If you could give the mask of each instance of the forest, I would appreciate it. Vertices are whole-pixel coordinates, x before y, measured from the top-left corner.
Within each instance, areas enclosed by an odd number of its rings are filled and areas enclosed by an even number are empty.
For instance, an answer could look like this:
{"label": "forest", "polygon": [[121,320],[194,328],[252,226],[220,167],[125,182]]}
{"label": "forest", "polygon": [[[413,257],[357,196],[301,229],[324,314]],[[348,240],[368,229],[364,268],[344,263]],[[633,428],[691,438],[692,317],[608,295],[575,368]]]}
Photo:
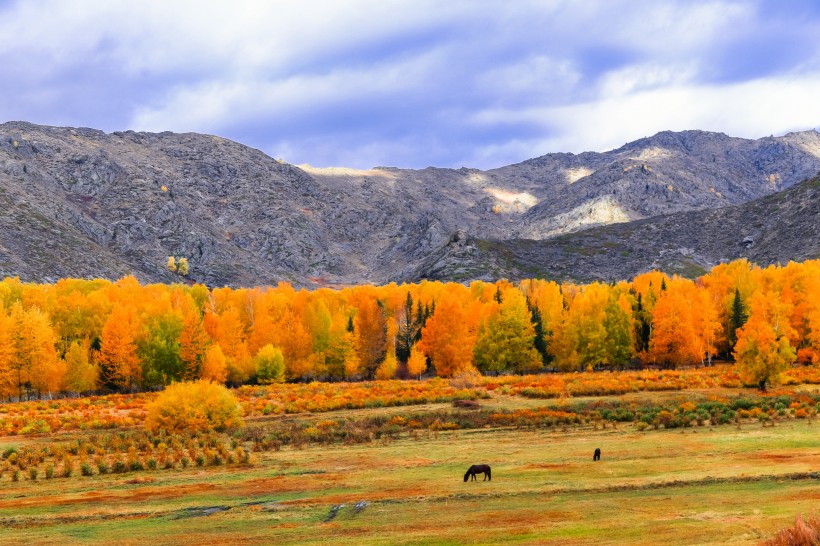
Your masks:
{"label": "forest", "polygon": [[543,370],[564,372],[651,367],[669,369],[711,365],[715,359],[734,361],[744,383],[762,388],[777,383],[781,373],[795,364],[812,366],[820,361],[820,260],[761,268],[744,260],[719,265],[695,281],[654,271],[618,283],[581,285],[534,279],[518,283],[474,281],[468,285],[425,281],[415,284],[352,287],[340,289],[297,290],[284,281],[275,287],[209,289],[199,284],[142,285],[132,276],[115,281],[64,279],[52,284],[33,284],[9,277],[0,282],[0,396],[7,400],[39,398],[61,392],[129,392],[155,390],[176,381],[206,379],[233,386],[287,382],[358,380],[455,376],[479,372],[486,375],[535,373]]}

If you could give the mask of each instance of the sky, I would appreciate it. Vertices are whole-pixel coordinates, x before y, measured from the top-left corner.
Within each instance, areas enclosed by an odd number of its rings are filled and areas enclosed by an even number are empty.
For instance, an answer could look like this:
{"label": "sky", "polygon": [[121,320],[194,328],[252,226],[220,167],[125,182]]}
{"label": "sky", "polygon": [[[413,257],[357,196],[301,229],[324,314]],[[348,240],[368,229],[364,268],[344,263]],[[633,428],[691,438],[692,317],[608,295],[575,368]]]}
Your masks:
{"label": "sky", "polygon": [[227,137],[294,164],[367,168],[375,166],[493,168],[554,152],[604,151],[664,130],[702,129],[751,139],[820,127],[820,3],[816,0],[761,1],[561,0],[407,0],[188,1],[160,0],[0,0],[0,122],[18,120],[48,125],[92,127],[109,132],[117,130],[198,132]]}

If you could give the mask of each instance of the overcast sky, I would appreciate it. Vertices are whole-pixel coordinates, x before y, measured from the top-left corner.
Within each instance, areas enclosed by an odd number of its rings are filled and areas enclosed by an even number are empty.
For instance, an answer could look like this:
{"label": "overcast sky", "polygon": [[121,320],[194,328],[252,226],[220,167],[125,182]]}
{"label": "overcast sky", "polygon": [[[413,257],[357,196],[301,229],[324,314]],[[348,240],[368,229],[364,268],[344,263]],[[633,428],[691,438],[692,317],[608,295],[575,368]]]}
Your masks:
{"label": "overcast sky", "polygon": [[292,163],[366,168],[379,165],[421,168],[427,166],[492,168],[552,152],[604,151],[662,130],[703,129],[752,138],[820,127],[820,1],[714,1],[605,0],[597,1],[362,0],[230,1],[0,0],[0,121],[23,120],[41,124],[94,127],[105,130],[196,131],[230,138]]}

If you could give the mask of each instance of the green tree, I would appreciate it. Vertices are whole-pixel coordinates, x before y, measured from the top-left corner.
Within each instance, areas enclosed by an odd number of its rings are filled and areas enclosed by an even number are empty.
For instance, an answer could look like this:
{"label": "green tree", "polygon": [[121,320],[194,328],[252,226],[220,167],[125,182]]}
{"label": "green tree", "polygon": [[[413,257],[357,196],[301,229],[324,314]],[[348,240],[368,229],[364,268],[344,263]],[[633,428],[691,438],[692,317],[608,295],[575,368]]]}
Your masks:
{"label": "green tree", "polygon": [[535,330],[531,320],[531,314],[523,295],[518,290],[509,290],[502,299],[498,312],[492,316],[480,327],[477,341],[474,348],[474,362],[481,372],[500,372],[509,370],[521,373],[533,371],[543,366],[543,361],[534,346]]}
{"label": "green tree", "polygon": [[282,350],[269,344],[260,349],[254,359],[257,378],[260,383],[268,384],[276,382],[283,382],[285,374],[285,364]]}

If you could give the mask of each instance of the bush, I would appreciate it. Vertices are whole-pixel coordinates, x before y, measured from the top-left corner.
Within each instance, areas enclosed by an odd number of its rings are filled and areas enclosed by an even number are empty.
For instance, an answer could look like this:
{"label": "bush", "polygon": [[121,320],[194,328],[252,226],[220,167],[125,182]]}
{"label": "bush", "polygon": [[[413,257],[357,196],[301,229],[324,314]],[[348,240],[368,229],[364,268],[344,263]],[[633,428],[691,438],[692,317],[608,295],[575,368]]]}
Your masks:
{"label": "bush", "polygon": [[84,476],[93,476],[93,471],[92,466],[88,463],[83,463],[81,466],[81,474]]}
{"label": "bush", "polygon": [[151,470],[156,470],[157,468],[157,461],[153,458],[154,457],[150,458],[146,461],[147,467]]}
{"label": "bush", "polygon": [[97,463],[98,472],[102,475],[108,473],[110,469],[108,465],[105,461],[101,459]]}
{"label": "bush", "polygon": [[38,469],[35,467],[31,467],[28,472],[30,480],[34,481],[35,480],[37,479],[38,473]]}
{"label": "bush", "polygon": [[55,472],[54,465],[50,465],[46,467],[45,475],[46,479],[52,479],[54,476]]}
{"label": "bush", "polygon": [[113,472],[116,473],[122,473],[126,472],[127,468],[127,467],[124,461],[120,459],[119,459],[114,462],[113,467]]}
{"label": "bush", "polygon": [[187,431],[222,430],[242,426],[241,409],[235,396],[223,386],[206,380],[194,382],[175,383],[157,397],[155,401],[148,405],[145,426],[149,431],[156,432],[163,430],[169,433]]}
{"label": "bush", "polygon": [[763,543],[766,546],[811,546],[820,544],[820,516],[810,516],[805,520],[798,516],[793,527],[781,530],[773,537],[769,540]]}

